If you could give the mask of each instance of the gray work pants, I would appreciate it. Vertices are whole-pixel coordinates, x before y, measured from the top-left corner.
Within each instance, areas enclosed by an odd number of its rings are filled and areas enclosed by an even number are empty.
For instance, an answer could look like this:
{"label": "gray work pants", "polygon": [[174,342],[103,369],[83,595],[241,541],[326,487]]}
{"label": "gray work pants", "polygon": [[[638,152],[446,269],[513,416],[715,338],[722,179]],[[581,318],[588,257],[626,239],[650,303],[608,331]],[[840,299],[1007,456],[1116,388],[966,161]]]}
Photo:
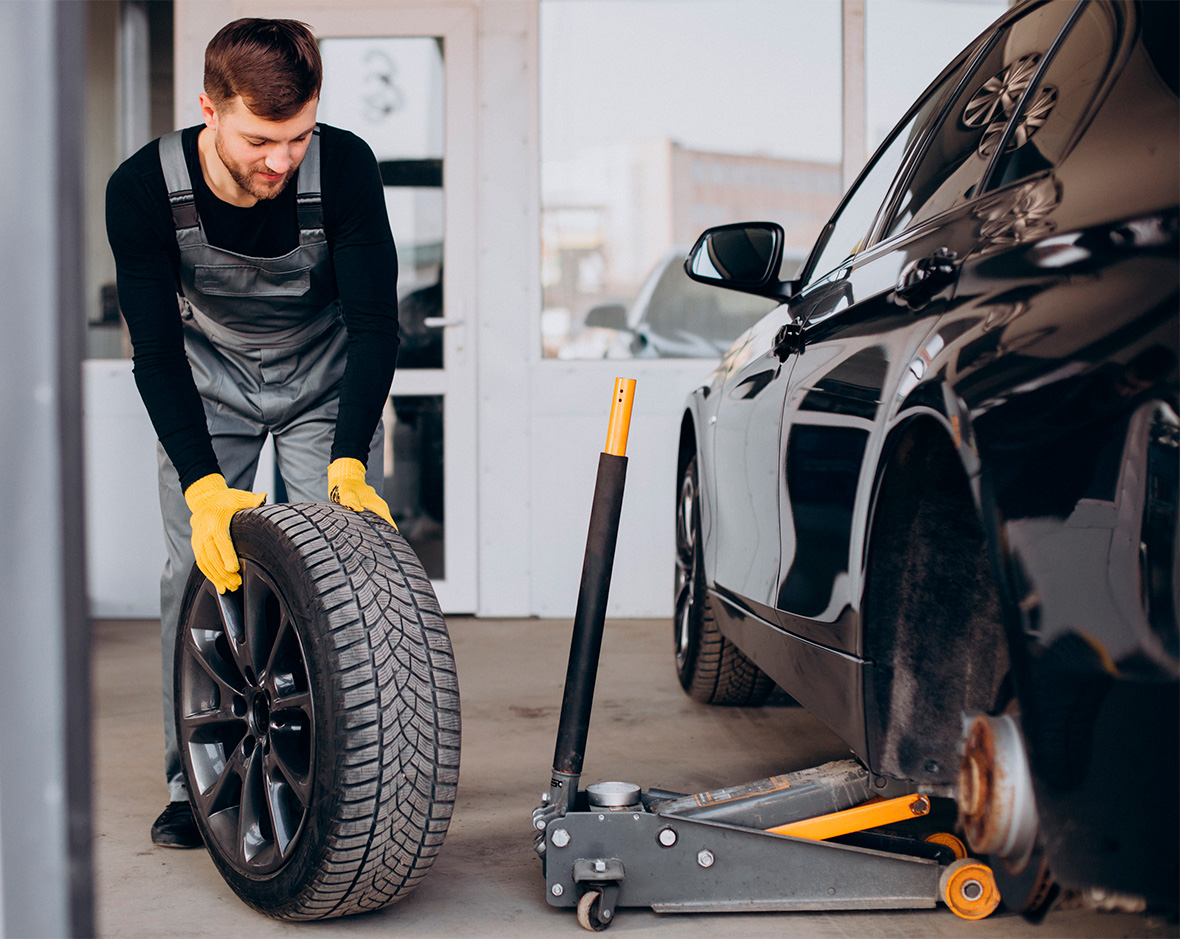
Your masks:
{"label": "gray work pants", "polygon": [[[310,412],[298,415],[276,427],[219,409],[216,414],[206,401],[214,449],[229,488],[253,490],[259,455],[269,429],[274,437],[276,460],[291,502],[323,502],[328,500],[327,469],[335,430],[336,402],[333,398]],[[158,444],[159,490],[168,558],[161,579],[162,686],[165,733],[165,771],[170,801],[188,800],[188,792],[182,771],[176,736],[173,688],[174,653],[184,589],[194,562],[189,511],[176,473],[162,446]],[[383,428],[380,421],[370,445],[365,481],[381,494],[383,481]],[[259,490],[270,491],[271,480],[257,481]]]}

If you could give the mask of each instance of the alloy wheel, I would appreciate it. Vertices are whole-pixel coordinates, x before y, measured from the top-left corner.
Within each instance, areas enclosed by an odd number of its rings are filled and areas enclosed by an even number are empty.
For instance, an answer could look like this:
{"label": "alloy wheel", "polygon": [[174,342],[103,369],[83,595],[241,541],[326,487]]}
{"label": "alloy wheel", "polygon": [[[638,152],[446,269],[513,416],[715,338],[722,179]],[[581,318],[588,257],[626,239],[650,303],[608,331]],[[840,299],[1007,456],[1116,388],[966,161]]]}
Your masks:
{"label": "alloy wheel", "polygon": [[676,539],[675,598],[676,659],[678,668],[683,670],[688,658],[692,634],[692,619],[697,601],[696,594],[699,561],[697,549],[697,497],[694,468],[690,465],[682,479],[677,508]]}
{"label": "alloy wheel", "polygon": [[214,840],[221,856],[244,875],[265,875],[280,869],[291,857],[307,822],[315,765],[315,714],[304,647],[287,604],[264,570],[250,560],[242,559],[242,588],[221,596],[206,582],[188,620],[179,672],[179,744],[191,767],[190,798],[208,839]]}

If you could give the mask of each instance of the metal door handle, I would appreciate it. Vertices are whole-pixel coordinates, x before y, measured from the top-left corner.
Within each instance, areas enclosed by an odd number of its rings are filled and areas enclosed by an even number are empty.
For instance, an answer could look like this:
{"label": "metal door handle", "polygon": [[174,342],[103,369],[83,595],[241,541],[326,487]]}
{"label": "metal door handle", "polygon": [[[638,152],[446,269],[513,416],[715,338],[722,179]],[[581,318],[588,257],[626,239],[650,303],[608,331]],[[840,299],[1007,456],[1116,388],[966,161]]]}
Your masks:
{"label": "metal door handle", "polygon": [[896,293],[911,309],[916,310],[924,306],[942,289],[953,281],[958,270],[958,255],[946,247],[941,247],[934,254],[911,263],[903,269],[896,284]]}
{"label": "metal door handle", "polygon": [[430,328],[440,328],[457,326],[465,324],[465,320],[461,318],[433,317],[426,317],[423,322],[425,327]]}
{"label": "metal door handle", "polygon": [[780,362],[784,361],[792,354],[799,351],[803,348],[803,332],[802,325],[794,321],[783,324],[777,332],[773,340],[772,350]]}

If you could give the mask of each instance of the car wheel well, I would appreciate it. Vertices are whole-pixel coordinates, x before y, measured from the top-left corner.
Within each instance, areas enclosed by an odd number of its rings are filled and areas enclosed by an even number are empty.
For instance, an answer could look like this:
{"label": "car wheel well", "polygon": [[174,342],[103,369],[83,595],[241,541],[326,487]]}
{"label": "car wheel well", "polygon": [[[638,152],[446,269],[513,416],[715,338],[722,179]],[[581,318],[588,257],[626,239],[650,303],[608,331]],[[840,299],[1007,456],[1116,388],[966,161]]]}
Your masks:
{"label": "car wheel well", "polygon": [[954,783],[958,773],[962,712],[991,710],[1008,670],[1008,656],[996,580],[988,552],[986,536],[965,470],[945,430],[934,420],[916,419],[897,435],[880,482],[870,532],[864,612],[864,647],[866,658],[865,704],[870,762],[876,772],[933,784]]}

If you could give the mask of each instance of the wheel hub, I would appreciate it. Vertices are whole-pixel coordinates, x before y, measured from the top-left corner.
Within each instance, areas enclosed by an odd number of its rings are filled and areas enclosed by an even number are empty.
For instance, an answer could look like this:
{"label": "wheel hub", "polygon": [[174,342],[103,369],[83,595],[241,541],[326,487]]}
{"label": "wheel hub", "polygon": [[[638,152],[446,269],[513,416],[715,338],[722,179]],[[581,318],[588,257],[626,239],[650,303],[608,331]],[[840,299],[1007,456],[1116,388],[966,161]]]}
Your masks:
{"label": "wheel hub", "polygon": [[1019,729],[1011,716],[990,717],[981,715],[975,718],[968,727],[957,795],[960,812],[970,846],[976,852],[998,856],[1014,869],[1020,870],[1027,863],[1035,843],[1038,823],[1030,773]]}
{"label": "wheel hub", "polygon": [[267,737],[269,733],[270,717],[271,711],[269,695],[264,690],[259,690],[254,694],[251,704],[249,721],[251,733],[258,737],[263,738]]}

